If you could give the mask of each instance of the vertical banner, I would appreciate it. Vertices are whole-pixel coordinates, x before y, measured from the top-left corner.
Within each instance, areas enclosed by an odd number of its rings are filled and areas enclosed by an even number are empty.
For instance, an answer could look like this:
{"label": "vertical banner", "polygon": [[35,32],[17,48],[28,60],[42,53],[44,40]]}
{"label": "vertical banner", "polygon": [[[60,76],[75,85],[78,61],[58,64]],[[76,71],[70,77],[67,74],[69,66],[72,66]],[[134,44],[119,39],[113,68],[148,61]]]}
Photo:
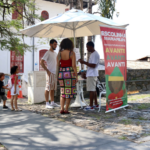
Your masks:
{"label": "vertical banner", "polygon": [[127,103],[127,99],[126,82],[125,82],[127,77],[126,72],[127,68],[126,61],[126,30],[124,29],[104,27],[100,27],[102,40],[103,44],[104,55],[105,61],[105,69],[106,89],[106,112],[114,111],[114,110],[122,108],[128,106]]}

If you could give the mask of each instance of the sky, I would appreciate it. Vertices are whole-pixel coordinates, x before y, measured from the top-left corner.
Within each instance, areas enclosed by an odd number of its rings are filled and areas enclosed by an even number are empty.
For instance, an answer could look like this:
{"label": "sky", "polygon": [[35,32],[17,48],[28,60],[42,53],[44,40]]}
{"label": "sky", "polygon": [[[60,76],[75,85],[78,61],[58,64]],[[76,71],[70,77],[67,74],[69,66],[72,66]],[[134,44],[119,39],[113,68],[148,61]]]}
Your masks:
{"label": "sky", "polygon": [[[126,31],[127,43],[127,60],[134,60],[150,55],[150,18],[149,20],[150,10],[149,8],[150,4],[150,0],[117,0],[116,6],[116,12],[114,13],[114,17],[113,20],[117,22],[128,24],[129,24]],[[96,45],[95,47],[97,51],[99,51],[101,59],[105,58],[104,57],[102,48],[102,44],[100,38],[100,36],[96,36]],[[93,11],[97,11],[97,6],[93,6]],[[119,17],[116,17],[116,13],[117,12],[119,12]]]}

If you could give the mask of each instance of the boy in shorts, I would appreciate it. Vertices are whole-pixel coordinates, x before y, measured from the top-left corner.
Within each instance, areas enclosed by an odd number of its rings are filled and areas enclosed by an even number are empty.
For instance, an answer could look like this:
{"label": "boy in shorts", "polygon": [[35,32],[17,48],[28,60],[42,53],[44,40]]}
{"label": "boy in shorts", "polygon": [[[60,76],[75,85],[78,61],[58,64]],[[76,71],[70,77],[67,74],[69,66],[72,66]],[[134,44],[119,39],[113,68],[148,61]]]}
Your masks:
{"label": "boy in shorts", "polygon": [[3,109],[8,109],[7,105],[6,107],[6,103],[7,97],[5,95],[5,89],[10,90],[10,89],[6,87],[9,85],[4,86],[4,82],[2,81],[6,78],[5,77],[4,73],[0,73],[0,103],[2,98],[3,102]]}

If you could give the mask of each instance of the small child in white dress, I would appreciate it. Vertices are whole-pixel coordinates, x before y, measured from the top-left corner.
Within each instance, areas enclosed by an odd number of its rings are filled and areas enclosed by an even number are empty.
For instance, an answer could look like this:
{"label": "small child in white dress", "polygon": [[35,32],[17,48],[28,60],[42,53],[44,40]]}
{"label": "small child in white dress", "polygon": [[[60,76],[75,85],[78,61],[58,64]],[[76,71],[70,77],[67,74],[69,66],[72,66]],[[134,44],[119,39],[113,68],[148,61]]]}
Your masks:
{"label": "small child in white dress", "polygon": [[[12,84],[11,93],[11,108],[12,106],[11,110],[14,111],[14,110],[17,111],[22,111],[22,110],[18,108],[17,103],[19,93],[18,80],[18,75],[17,75],[19,72],[19,70],[18,66],[13,66],[11,69],[11,78],[10,76]],[[15,102],[15,107],[14,109],[13,102]]]}

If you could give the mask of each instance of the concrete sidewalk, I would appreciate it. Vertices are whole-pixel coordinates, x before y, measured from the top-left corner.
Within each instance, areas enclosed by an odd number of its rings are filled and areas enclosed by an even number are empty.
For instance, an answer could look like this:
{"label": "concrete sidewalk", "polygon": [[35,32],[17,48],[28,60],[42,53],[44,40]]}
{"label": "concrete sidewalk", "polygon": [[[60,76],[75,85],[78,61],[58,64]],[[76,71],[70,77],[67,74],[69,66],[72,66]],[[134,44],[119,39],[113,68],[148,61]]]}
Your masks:
{"label": "concrete sidewalk", "polygon": [[150,150],[150,144],[144,144],[138,145],[134,143],[127,141],[115,139],[109,136],[102,134],[90,131],[89,130],[78,127],[58,121],[48,118],[42,116],[37,114],[32,113],[28,111],[18,112],[12,112],[9,110],[2,110],[2,106],[0,103],[0,141],[4,146],[10,150],[77,150],[81,149],[90,150]]}

